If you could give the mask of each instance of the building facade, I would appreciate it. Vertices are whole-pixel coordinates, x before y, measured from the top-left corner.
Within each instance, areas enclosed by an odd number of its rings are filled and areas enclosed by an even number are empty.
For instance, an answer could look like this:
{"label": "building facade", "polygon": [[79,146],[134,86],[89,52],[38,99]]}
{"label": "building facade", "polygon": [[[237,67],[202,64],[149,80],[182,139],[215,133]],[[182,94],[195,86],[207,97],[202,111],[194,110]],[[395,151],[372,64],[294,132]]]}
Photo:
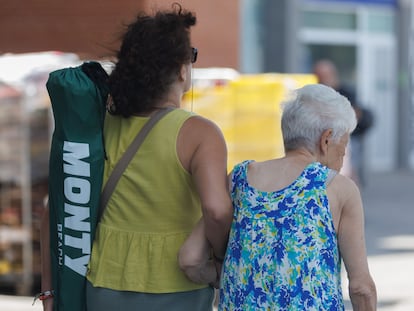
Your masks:
{"label": "building facade", "polygon": [[[328,58],[337,64],[342,81],[355,88],[359,102],[374,112],[375,122],[373,128],[369,131],[365,140],[364,165],[367,171],[388,171],[400,168],[414,167],[413,118],[413,104],[410,98],[409,43],[412,39],[409,32],[412,5],[411,1],[383,0],[284,0],[280,1],[262,0],[242,0],[243,26],[247,31],[241,34],[242,43],[240,67],[241,72],[296,72],[307,73],[312,72],[312,64],[320,58]],[[255,55],[255,63],[250,61],[252,55]]]}
{"label": "building facade", "polygon": [[[413,37],[410,32],[413,5],[411,0],[248,0],[223,1],[181,0],[181,5],[197,14],[198,22],[192,33],[193,45],[199,49],[198,67],[231,67],[243,73],[279,72],[284,73],[310,73],[313,62],[320,58],[330,58],[338,65],[341,77],[346,83],[355,87],[360,101],[374,112],[375,123],[366,140],[365,164],[368,171],[388,171],[397,168],[414,168],[414,148],[413,101],[411,94],[410,56],[409,52]],[[74,0],[69,2],[46,0],[24,2],[9,0],[0,0],[0,53],[15,53],[53,50],[78,53],[83,59],[112,57],[119,44],[119,37],[125,24],[132,20],[139,10],[151,11],[157,8],[169,8],[175,0],[146,0],[128,1],[97,0],[87,1]]]}
{"label": "building facade", "polygon": [[124,24],[131,22],[138,12],[144,10],[148,12],[161,8],[170,8],[174,2],[179,2],[184,8],[195,12],[198,20],[197,24],[192,31],[193,44],[199,48],[199,58],[197,63],[198,67],[221,66],[238,68],[239,58],[239,1],[227,1],[213,0],[209,1],[195,0],[184,0],[180,1],[166,0],[121,0],[117,1],[109,0],[96,0],[84,1],[80,0],[64,1],[47,0],[27,1],[0,0],[0,54],[9,53],[20,53],[44,51],[58,51],[76,53],[86,59],[106,58],[113,56],[120,43],[119,38],[124,29]]}

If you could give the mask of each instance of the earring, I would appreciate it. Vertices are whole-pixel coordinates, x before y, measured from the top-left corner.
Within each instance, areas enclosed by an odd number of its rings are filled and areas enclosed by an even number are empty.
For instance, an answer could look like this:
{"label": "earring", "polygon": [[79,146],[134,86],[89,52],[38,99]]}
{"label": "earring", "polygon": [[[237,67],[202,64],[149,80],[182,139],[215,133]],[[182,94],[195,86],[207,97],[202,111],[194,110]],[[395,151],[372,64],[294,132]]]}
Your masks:
{"label": "earring", "polygon": [[106,109],[109,113],[114,114],[115,114],[116,110],[116,105],[114,104],[112,96],[109,94],[107,98],[106,107]]}

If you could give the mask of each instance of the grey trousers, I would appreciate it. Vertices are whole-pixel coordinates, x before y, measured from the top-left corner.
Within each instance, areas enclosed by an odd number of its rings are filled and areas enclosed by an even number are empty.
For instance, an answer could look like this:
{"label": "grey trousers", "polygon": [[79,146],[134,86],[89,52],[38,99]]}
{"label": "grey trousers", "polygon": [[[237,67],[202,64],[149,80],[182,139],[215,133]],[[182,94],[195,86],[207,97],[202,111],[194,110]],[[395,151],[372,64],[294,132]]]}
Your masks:
{"label": "grey trousers", "polygon": [[173,311],[213,311],[214,289],[210,287],[198,290],[183,292],[159,294],[144,293],[125,291],[119,291],[97,287],[93,287],[91,283],[87,281],[86,289],[87,311],[116,311],[120,310],[125,311]]}

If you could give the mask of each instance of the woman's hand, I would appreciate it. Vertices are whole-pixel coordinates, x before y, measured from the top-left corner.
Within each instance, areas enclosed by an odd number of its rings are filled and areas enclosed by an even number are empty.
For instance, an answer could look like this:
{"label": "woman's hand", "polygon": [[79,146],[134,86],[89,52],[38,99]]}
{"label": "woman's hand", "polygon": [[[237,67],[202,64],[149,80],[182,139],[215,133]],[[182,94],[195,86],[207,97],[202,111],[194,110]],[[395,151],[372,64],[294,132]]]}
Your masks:
{"label": "woman's hand", "polygon": [[216,275],[216,280],[212,283],[210,285],[217,289],[219,289],[220,285],[221,273],[222,269],[222,265],[223,263],[219,261],[215,260],[214,261],[214,262],[216,270],[217,276]]}

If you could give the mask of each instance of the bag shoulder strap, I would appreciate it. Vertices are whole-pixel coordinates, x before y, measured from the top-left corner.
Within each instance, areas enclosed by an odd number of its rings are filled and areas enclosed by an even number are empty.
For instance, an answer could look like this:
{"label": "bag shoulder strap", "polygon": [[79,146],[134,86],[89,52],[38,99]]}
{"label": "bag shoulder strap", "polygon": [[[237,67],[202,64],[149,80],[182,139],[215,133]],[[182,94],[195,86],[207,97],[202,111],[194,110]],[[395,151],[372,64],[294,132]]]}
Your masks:
{"label": "bag shoulder strap", "polygon": [[327,176],[327,178],[325,182],[325,185],[328,186],[336,175],[337,175],[338,172],[336,170],[330,169],[329,170]]}
{"label": "bag shoulder strap", "polygon": [[138,150],[140,146],[150,131],[157,122],[164,116],[168,113],[174,109],[169,107],[169,108],[162,109],[153,114],[143,127],[139,132],[130,145],[124,153],[121,158],[115,166],[104,187],[101,194],[100,206],[98,216],[98,221],[102,215],[111,196],[118,182],[129,163],[132,159]]}

